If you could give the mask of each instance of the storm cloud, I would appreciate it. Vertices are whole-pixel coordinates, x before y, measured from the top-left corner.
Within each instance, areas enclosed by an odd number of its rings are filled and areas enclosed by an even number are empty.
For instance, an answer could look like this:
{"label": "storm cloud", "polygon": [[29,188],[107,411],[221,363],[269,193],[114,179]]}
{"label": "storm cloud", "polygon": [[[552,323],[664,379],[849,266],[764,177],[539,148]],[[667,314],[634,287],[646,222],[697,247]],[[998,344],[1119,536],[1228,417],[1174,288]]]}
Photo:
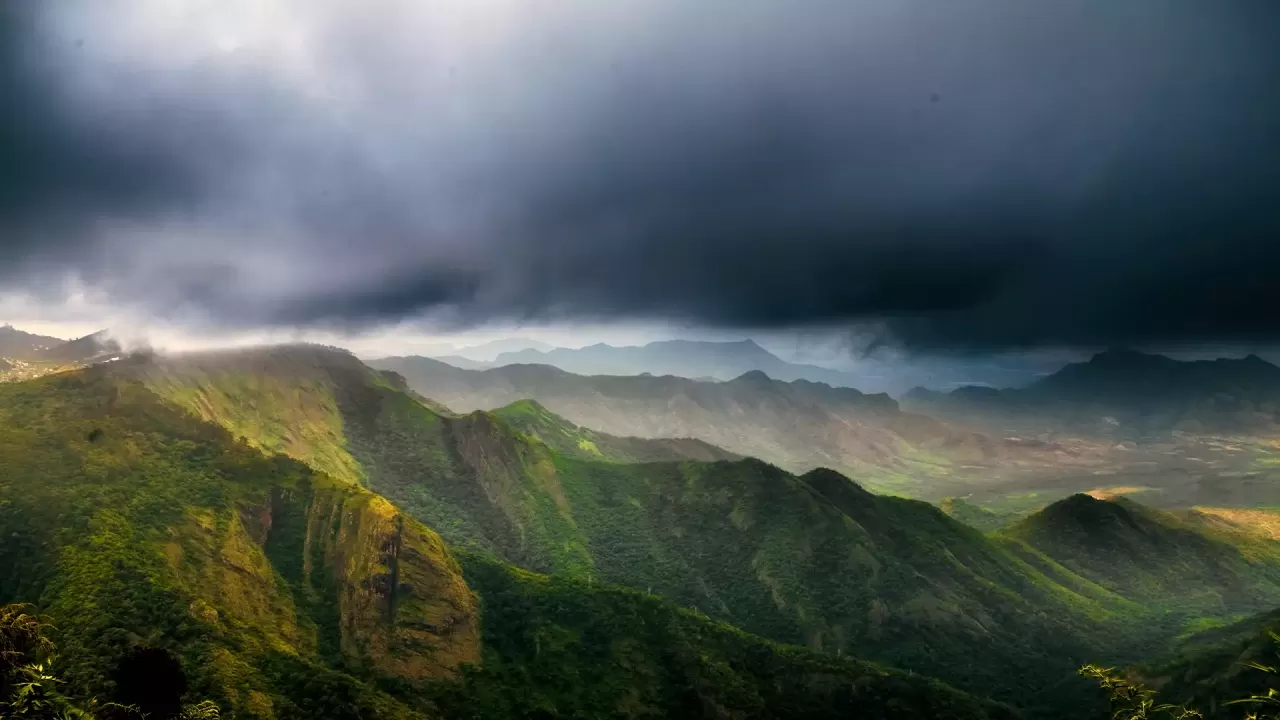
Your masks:
{"label": "storm cloud", "polygon": [[0,86],[11,107],[0,122],[6,167],[0,190],[0,289],[49,294],[59,278],[73,277],[119,304],[158,316],[220,326],[365,325],[422,315],[459,327],[495,320],[591,321],[668,319],[716,327],[771,328],[868,323],[909,348],[932,350],[1280,340],[1280,314],[1271,311],[1280,274],[1280,6],[1271,0],[1228,2],[805,0],[799,2],[616,0],[409,2],[77,0],[60,3],[7,3],[0,12]]}

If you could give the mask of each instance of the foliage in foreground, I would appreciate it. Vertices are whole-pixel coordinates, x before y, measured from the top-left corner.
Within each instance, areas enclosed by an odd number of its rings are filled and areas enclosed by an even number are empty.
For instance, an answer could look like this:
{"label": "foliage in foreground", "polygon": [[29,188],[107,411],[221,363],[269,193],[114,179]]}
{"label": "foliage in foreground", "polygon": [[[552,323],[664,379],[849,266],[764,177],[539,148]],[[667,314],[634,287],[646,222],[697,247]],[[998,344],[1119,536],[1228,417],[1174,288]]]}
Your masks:
{"label": "foliage in foreground", "polygon": [[[1110,703],[1112,720],[1193,720],[1207,717],[1204,711],[1178,703],[1161,702],[1156,691],[1119,673],[1115,669],[1086,664],[1079,672],[1082,676],[1096,681],[1105,692]],[[1258,662],[1248,661],[1239,664],[1272,677],[1265,691],[1227,702],[1225,706],[1245,709],[1244,720],[1280,720],[1280,668]],[[1280,634],[1272,632],[1269,637],[1280,647]]]}
{"label": "foliage in foreground", "polygon": [[[0,606],[0,718],[32,720],[145,720],[149,715],[138,706],[115,703],[100,703],[95,697],[79,702],[63,693],[64,681],[53,672],[57,662],[54,643],[45,635],[48,625],[30,611],[30,606],[21,604]],[[216,703],[207,700],[182,706],[174,717],[178,720],[219,720],[220,712]]]}

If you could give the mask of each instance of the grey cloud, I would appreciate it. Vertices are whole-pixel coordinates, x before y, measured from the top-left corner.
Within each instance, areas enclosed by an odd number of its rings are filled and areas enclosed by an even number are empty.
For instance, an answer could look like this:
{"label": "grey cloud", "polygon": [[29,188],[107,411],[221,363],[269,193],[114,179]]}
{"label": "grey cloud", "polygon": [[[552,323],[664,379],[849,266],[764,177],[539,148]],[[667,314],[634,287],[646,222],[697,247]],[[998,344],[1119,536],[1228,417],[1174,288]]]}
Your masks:
{"label": "grey cloud", "polygon": [[487,13],[459,4],[226,1],[209,15],[172,16],[141,0],[111,7],[73,2],[24,19],[9,10],[3,32],[20,37],[3,68],[25,111],[2,127],[2,144],[22,151],[0,197],[6,267],[23,269],[34,256],[148,312],[228,325],[376,323],[429,311],[459,326],[495,319],[671,319],[718,326],[765,327],[873,323],[899,343],[927,350],[1278,339],[1280,319],[1267,308],[1280,271],[1280,50],[1271,36],[1280,8],[1268,0],[1222,3],[978,2],[959,4],[907,1],[497,3]]}

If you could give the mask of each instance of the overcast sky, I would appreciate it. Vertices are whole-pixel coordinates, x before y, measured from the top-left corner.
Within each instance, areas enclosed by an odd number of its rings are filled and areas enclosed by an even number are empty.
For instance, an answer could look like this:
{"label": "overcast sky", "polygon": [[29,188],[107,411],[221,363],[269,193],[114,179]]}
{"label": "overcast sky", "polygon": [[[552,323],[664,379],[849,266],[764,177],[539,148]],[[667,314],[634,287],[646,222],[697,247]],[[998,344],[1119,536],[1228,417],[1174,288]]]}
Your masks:
{"label": "overcast sky", "polygon": [[789,0],[443,0],[208,0],[15,0],[0,5],[0,156],[0,310],[12,319],[70,328],[110,322],[220,337],[318,333],[403,336],[528,324],[590,334],[745,333],[822,326],[927,352],[1139,344],[1266,344],[1280,336],[1275,290],[1280,284],[1280,4],[1272,0],[1047,0]]}

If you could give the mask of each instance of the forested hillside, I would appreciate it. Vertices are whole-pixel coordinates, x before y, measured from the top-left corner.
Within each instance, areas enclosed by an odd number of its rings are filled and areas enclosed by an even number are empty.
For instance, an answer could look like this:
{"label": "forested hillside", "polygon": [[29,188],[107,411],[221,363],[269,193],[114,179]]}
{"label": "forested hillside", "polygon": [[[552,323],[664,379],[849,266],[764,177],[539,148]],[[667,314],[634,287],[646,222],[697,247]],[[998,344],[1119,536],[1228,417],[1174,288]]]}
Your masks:
{"label": "forested hillside", "polygon": [[[708,445],[612,438],[567,423],[536,403],[521,402],[492,413],[447,414],[404,393],[397,378],[370,370],[348,355],[312,347],[170,360],[137,368],[151,386],[205,416],[318,466],[326,466],[391,498],[454,545],[528,568],[591,583],[612,583],[658,594],[749,631],[834,654],[868,657],[946,678],[967,688],[1015,701],[1048,686],[1064,694],[1080,688],[1065,680],[1078,665],[1094,657],[1125,658],[1164,647],[1179,625],[1280,599],[1280,591],[1263,585],[1249,601],[1230,606],[1195,603],[1170,608],[1146,605],[1151,595],[1010,533],[989,538],[923,503],[873,495],[838,473],[822,471],[796,476],[757,460],[621,462],[680,453],[692,459],[709,452]],[[1210,593],[1215,577],[1188,576],[1187,593]]]}
{"label": "forested hillside", "polygon": [[[872,717],[1008,717],[1009,711],[930,681],[855,662],[776,646],[676,608],[657,597],[533,575],[482,557],[458,559],[437,535],[349,477],[330,474],[283,455],[266,454],[138,383],[148,363],[105,366],[0,387],[0,602],[28,602],[52,621],[60,658],[54,662],[72,694],[112,698],[119,691],[127,658],[142,650],[162,652],[178,660],[192,697],[211,699],[232,717],[281,718],[585,716],[668,716],[843,717],[856,708]],[[311,458],[343,470],[338,454]],[[242,420],[256,414],[248,397]]]}
{"label": "forested hillside", "polygon": [[[0,602],[35,602],[53,617],[73,617],[57,627],[73,686],[85,693],[110,693],[111,670],[128,647],[159,645],[191,668],[192,690],[238,711],[276,718],[304,715],[314,688],[298,678],[314,673],[352,709],[410,716],[470,703],[497,717],[551,708],[579,717],[637,702],[627,713],[696,704],[711,716],[731,707],[785,717],[784,705],[835,712],[851,699],[813,678],[859,677],[881,689],[910,681],[860,663],[869,659],[924,674],[1045,716],[1077,716],[1094,706],[1074,669],[1090,661],[1134,662],[1166,654],[1179,634],[1280,605],[1280,555],[1274,542],[1219,513],[1154,511],[1132,502],[1073,497],[987,535],[962,521],[994,528],[1008,523],[957,500],[946,504],[955,518],[926,503],[873,494],[839,473],[823,469],[799,475],[692,440],[625,438],[573,425],[534,401],[460,415],[410,391],[396,374],[372,370],[344,351],[314,345],[176,356],[142,356],[0,388],[6,459],[0,519],[0,569],[8,578]],[[552,669],[532,671],[549,652],[562,654]],[[943,702],[941,690],[922,691],[921,702]],[[769,640],[809,648],[784,651]]]}

